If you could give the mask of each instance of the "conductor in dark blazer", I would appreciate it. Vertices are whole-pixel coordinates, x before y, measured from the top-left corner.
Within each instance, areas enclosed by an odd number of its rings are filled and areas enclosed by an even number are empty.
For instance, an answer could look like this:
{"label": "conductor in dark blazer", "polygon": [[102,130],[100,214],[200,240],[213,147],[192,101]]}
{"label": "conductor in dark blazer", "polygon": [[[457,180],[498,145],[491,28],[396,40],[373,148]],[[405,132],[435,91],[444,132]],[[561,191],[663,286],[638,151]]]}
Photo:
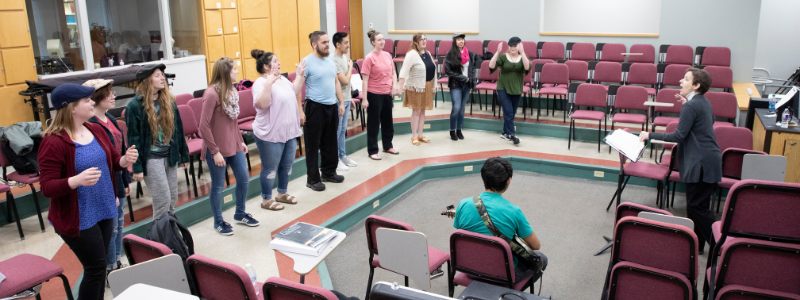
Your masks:
{"label": "conductor in dark blazer", "polygon": [[687,210],[688,218],[694,222],[695,226],[694,230],[698,238],[700,252],[703,253],[704,241],[708,242],[713,250],[714,242],[711,226],[716,219],[710,209],[710,200],[717,183],[721,181],[722,172],[721,167],[721,152],[713,130],[714,118],[710,102],[704,95],[711,85],[711,78],[706,71],[694,68],[689,68],[680,82],[681,89],[676,98],[683,103],[677,128],[673,133],[654,133],[642,132],[639,136],[641,142],[650,139],[655,139],[678,143],[677,147],[678,153],[681,157],[679,161],[680,180],[686,184]]}

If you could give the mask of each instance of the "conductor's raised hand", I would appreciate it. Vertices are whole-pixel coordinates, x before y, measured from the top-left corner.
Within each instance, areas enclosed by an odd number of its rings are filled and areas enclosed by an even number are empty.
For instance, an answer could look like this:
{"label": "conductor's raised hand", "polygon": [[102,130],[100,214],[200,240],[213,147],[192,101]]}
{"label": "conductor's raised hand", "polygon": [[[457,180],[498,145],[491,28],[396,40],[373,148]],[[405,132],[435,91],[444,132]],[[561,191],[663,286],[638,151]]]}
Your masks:
{"label": "conductor's raised hand", "polygon": [[677,101],[681,102],[681,104],[685,104],[688,100],[687,98],[679,94],[675,94],[674,98],[675,97]]}
{"label": "conductor's raised hand", "polygon": [[305,60],[303,60],[296,64],[295,64],[297,71],[297,75],[300,76],[304,76],[306,63]]}

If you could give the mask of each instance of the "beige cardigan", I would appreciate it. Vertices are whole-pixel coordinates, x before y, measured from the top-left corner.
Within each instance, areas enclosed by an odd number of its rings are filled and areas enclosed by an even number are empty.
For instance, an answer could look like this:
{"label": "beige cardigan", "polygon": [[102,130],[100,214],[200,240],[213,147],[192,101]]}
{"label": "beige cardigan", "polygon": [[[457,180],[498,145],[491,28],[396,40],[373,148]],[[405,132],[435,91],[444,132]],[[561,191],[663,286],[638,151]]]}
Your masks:
{"label": "beige cardigan", "polygon": [[[399,77],[405,79],[405,90],[419,92],[424,92],[426,84],[425,77],[426,79],[426,66],[419,53],[415,50],[412,50],[407,53],[403,62],[403,65],[400,71]],[[437,81],[437,77],[434,71],[434,78],[432,79],[434,83]],[[432,55],[428,51],[428,55]]]}

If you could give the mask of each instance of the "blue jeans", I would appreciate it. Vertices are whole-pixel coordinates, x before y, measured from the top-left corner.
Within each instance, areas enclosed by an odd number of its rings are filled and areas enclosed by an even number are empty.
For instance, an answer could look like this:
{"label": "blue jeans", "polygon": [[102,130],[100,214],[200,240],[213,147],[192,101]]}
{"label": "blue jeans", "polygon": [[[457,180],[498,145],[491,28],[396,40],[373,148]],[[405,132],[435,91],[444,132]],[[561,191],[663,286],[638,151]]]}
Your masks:
{"label": "blue jeans", "polygon": [[521,95],[510,95],[504,90],[497,90],[498,99],[503,110],[504,123],[503,130],[503,134],[511,135],[515,135],[514,120],[514,116],[519,106]]}
{"label": "blue jeans", "polygon": [[227,166],[230,166],[236,180],[235,194],[236,202],[236,210],[233,218],[243,217],[245,213],[245,208],[249,179],[244,152],[238,152],[232,156],[224,158],[226,165],[221,167],[216,165],[214,162],[213,156],[210,151],[207,151],[206,160],[208,166],[211,179],[211,188],[209,198],[210,203],[214,220],[214,228],[224,221],[221,214],[222,197],[221,196],[225,183],[225,179],[227,174]]}
{"label": "blue jeans", "polygon": [[283,143],[275,143],[261,140],[254,136],[259,152],[262,164],[262,169],[260,177],[261,193],[263,199],[272,199],[272,190],[276,176],[278,179],[278,186],[277,190],[279,194],[283,194],[287,193],[288,184],[296,151],[296,139],[291,139]]}
{"label": "blue jeans", "polygon": [[345,101],[344,107],[345,111],[344,115],[339,117],[339,123],[337,133],[338,157],[340,158],[346,156],[345,142],[347,126],[348,121],[347,121],[352,101]]}
{"label": "blue jeans", "polygon": [[112,218],[112,231],[106,259],[107,269],[114,269],[116,266],[116,262],[121,258],[122,244],[122,234],[124,222],[124,209],[126,205],[126,198],[124,197],[119,198],[118,215],[116,218]]}
{"label": "blue jeans", "polygon": [[462,128],[467,100],[469,98],[471,89],[469,85],[466,84],[460,88],[449,89],[450,91],[452,106],[450,117],[450,130],[462,129]]}

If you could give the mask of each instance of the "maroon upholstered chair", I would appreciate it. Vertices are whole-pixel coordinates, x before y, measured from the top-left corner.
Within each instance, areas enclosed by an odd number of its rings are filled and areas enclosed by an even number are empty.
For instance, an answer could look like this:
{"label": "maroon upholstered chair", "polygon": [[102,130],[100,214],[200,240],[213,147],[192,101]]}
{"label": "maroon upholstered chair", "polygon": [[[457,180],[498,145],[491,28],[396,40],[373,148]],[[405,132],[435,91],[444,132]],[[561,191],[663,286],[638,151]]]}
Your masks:
{"label": "maroon upholstered chair", "polygon": [[527,272],[525,278],[515,278],[513,258],[510,247],[507,242],[498,237],[479,234],[459,229],[450,234],[450,253],[452,264],[448,282],[449,296],[453,296],[455,285],[467,286],[475,280],[509,288],[521,291],[528,287],[533,294],[533,287],[534,279],[538,279],[535,273]]}
{"label": "maroon upholstered chair", "polygon": [[570,115],[571,119],[568,138],[568,149],[571,149],[571,142],[575,137],[575,120],[581,120],[598,121],[598,153],[600,150],[601,136],[603,131],[602,126],[603,120],[605,120],[607,104],[607,91],[604,86],[597,84],[581,84],[577,89],[575,103],[575,107],[585,106],[592,108],[602,108],[602,111],[588,110],[577,110]]}
{"label": "maroon upholstered chair", "polygon": [[644,63],[653,64],[655,61],[655,49],[653,45],[647,44],[633,44],[628,52],[633,53],[642,53],[642,55],[632,55],[628,58],[628,62],[633,63]]}
{"label": "maroon upholstered chair", "polygon": [[693,64],[694,60],[694,51],[691,46],[685,45],[670,45],[666,52],[666,56],[664,62],[668,64],[680,64],[689,65]]}
{"label": "maroon upholstered chair", "polygon": [[[366,217],[365,226],[367,237],[367,243],[370,256],[369,260],[370,264],[370,273],[368,281],[367,291],[365,299],[369,299],[370,290],[372,286],[372,282],[375,268],[381,268],[380,261],[378,255],[377,236],[375,231],[379,228],[385,228],[409,231],[415,231],[409,224],[374,215]],[[434,274],[437,269],[440,269],[443,264],[448,263],[448,275],[450,272],[450,254],[432,247],[428,247],[429,267],[429,273]],[[408,286],[408,277],[405,275],[405,286]]]}
{"label": "maroon upholstered chair", "polygon": [[[200,156],[203,145],[203,140],[200,138],[187,138],[186,141],[190,160],[189,169],[190,170],[184,169],[187,185],[189,185],[189,173],[191,173],[193,187],[195,198],[199,198],[194,169],[194,157],[198,156],[198,163],[200,160]],[[188,137],[196,136],[199,131],[198,122],[195,121],[193,109],[187,105],[180,105],[178,107],[184,130],[184,134]]]}
{"label": "maroon upholstered chair", "polygon": [[248,275],[243,268],[236,265],[215,260],[198,254],[194,254],[187,259],[187,267],[196,288],[199,297],[209,300],[257,300],[264,299],[264,294],[260,292],[257,296],[256,290],[262,290],[263,283],[257,282],[255,288]]}
{"label": "maroon upholstered chair", "polygon": [[659,115],[653,118],[653,124],[651,132],[655,132],[656,127],[664,127],[670,123],[679,121],[679,117],[675,116],[664,116],[660,115],[664,113],[675,114],[680,114],[682,103],[675,98],[675,94],[679,94],[680,90],[678,89],[660,89],[656,97],[656,102],[665,103],[670,103],[675,104],[671,107],[655,106],[654,112]]}
{"label": "maroon upholstered chair", "polygon": [[[24,186],[26,185],[30,187],[36,209],[41,231],[45,233],[45,224],[42,215],[37,193],[34,184],[39,182],[39,177],[38,173],[28,174],[20,174],[16,171],[7,174],[7,167],[12,166],[11,163],[2,151],[0,151],[0,166],[2,169],[3,180],[6,182],[10,181],[14,181]],[[24,240],[24,235],[19,221],[20,221],[18,216],[16,216],[20,238]],[[16,215],[16,200],[14,204],[15,213]]]}
{"label": "maroon upholstered chair", "polygon": [[711,79],[711,83],[710,88],[715,88],[724,89],[722,90],[728,92],[732,91],[733,76],[731,67],[717,66],[708,66],[703,69],[708,72]]}
{"label": "maroon upholstered chair", "polygon": [[569,58],[570,60],[593,61],[596,59],[596,54],[594,45],[590,43],[574,43],[572,47]]}
{"label": "maroon upholstered chair", "polygon": [[187,105],[189,100],[193,99],[193,98],[192,94],[185,93],[183,94],[179,94],[175,96],[176,98],[176,104],[179,105]]}
{"label": "maroon upholstered chair", "polygon": [[721,92],[708,92],[703,95],[710,101],[714,117],[727,119],[729,122],[720,122],[718,121],[714,123],[714,127],[725,126],[735,126],[733,123],[738,114],[738,103],[736,97],[733,93]]}
{"label": "maroon upholstered chair", "polygon": [[[618,85],[622,84],[622,67],[620,63],[614,62],[597,62],[592,69],[592,64],[590,64],[590,70],[593,70],[592,74],[592,83],[609,83]],[[604,86],[607,90],[609,86],[605,85]]]}
{"label": "maroon upholstered chair", "polygon": [[624,62],[626,58],[621,54],[626,52],[626,46],[623,44],[612,43],[608,43],[603,46],[600,58],[601,61]]}
{"label": "maroon upholstered chair", "polygon": [[133,234],[126,234],[122,240],[124,249],[130,265],[133,265],[168,255],[173,254],[173,252],[164,244],[142,238]]}
{"label": "maroon upholstered chair", "polygon": [[388,52],[393,58],[395,54],[395,45],[393,40],[391,39],[386,38],[385,41],[384,47],[383,47],[382,51]]}
{"label": "maroon upholstered chair", "polygon": [[[242,130],[252,131],[252,121],[254,120],[257,113],[254,106],[254,96],[251,90],[245,90],[243,91],[238,91],[239,95],[239,101],[240,113],[238,117],[239,128]],[[249,123],[249,127],[245,124]]]}
{"label": "maroon upholstered chair", "polygon": [[[625,217],[638,217],[639,212],[648,212],[660,214],[670,216],[674,215],[673,214],[665,210],[654,208],[644,205],[634,203],[630,202],[623,202],[617,205],[615,213],[615,224],[621,219]],[[605,236],[603,237],[608,244],[593,255],[597,256],[605,251],[610,248],[613,244],[613,240]],[[614,198],[613,196],[607,208],[607,211],[613,202]]]}
{"label": "maroon upholstered chair", "polygon": [[320,287],[302,284],[277,277],[269,277],[263,286],[262,298],[268,300],[336,300],[338,299],[335,294],[328,290]]}
{"label": "maroon upholstered chair", "polygon": [[[534,65],[535,70],[541,67],[541,71],[539,75],[539,86],[541,87],[538,92],[539,96],[539,107],[537,113],[537,122],[539,118],[541,103],[541,95],[545,96],[552,95],[554,100],[554,105],[553,116],[555,113],[555,105],[556,99],[567,99],[568,92],[567,88],[569,84],[569,69],[566,64],[548,63],[541,65],[538,63]],[[545,103],[549,113],[549,98],[545,98]],[[564,110],[566,114],[566,108]]]}
{"label": "maroon upholstered chair", "polygon": [[[202,111],[203,98],[194,98],[188,102],[188,106],[192,108],[193,114],[195,121],[199,124],[200,122]],[[199,136],[199,131],[198,134]]]}
{"label": "maroon upholstered chair", "polygon": [[[494,55],[497,55],[502,53],[506,53],[508,49],[508,45],[507,42],[498,40],[492,40],[488,42],[487,51],[494,53]],[[495,53],[499,43],[503,45],[502,49],[500,53]],[[527,56],[527,52],[526,50],[526,54]]]}
{"label": "maroon upholstered chair", "polygon": [[578,81],[584,83],[588,82],[589,78],[589,65],[586,61],[574,60],[568,60],[563,64],[566,64],[568,68],[569,72],[569,81]]}
{"label": "maroon upholstered chair", "polygon": [[471,51],[475,53],[480,56],[481,54],[482,56],[484,52],[483,49],[483,45],[482,41],[478,40],[466,40],[465,43],[465,47],[467,47],[469,51]]}
{"label": "maroon upholstered chair", "polygon": [[695,295],[693,286],[686,277],[679,273],[650,267],[632,262],[620,262],[613,267],[610,274],[610,288],[608,291],[608,299],[661,299],[668,300],[677,299],[692,300]]}
{"label": "maroon upholstered chair", "polygon": [[5,193],[6,195],[7,210],[9,215],[9,223],[11,219],[10,216],[13,211],[14,216],[13,217],[16,222],[18,231],[20,238],[24,240],[24,236],[22,231],[20,219],[15,200],[11,192],[11,188],[6,184],[0,183],[0,193]]}
{"label": "maroon upholstered chair", "polygon": [[[440,74],[436,83],[437,84],[439,85],[439,91],[441,92],[441,96],[443,103],[444,101],[444,85],[448,84],[449,80],[448,76],[446,76],[445,71],[445,65],[442,61],[442,63],[440,63],[439,71],[439,75]],[[434,102],[436,106],[436,101],[434,101]]]}
{"label": "maroon upholstered chair", "polygon": [[539,58],[543,59],[547,59],[558,60],[564,59],[564,44],[560,42],[544,42],[541,53]]}
{"label": "maroon upholstered chair", "polygon": [[690,65],[676,64],[665,65],[660,85],[660,89],[666,86],[680,87],[680,80],[684,78],[687,69],[691,67]]}
{"label": "maroon upholstered chair", "polygon": [[800,295],[794,294],[784,293],[755,288],[739,285],[728,285],[724,287],[717,293],[716,300],[800,300]]}
{"label": "maroon upholstered chair", "polygon": [[658,74],[656,65],[652,64],[644,63],[632,63],[629,68],[626,79],[626,84],[633,84],[646,85],[645,88],[649,96],[656,96],[656,88],[658,84]]}
{"label": "maroon upholstered chair", "polygon": [[[684,226],[656,221],[631,216],[620,219],[615,226],[614,241],[609,268],[606,278],[606,284],[604,291],[614,289],[611,279],[614,269],[622,262],[624,267],[635,266],[641,269],[642,266],[647,267],[651,272],[671,274],[670,276],[678,278],[688,286],[688,297],[679,297],[685,299],[694,299],[697,276],[698,242],[694,231]],[[658,294],[645,299],[661,299]],[[635,297],[625,297],[619,299],[639,299]],[[624,263],[632,263],[637,265],[629,265]]]}
{"label": "maroon upholstered chair", "polygon": [[[622,86],[617,89],[614,104],[615,111],[624,110],[633,110],[646,112],[647,108],[644,104],[648,96],[646,89],[640,86]],[[613,115],[611,122],[611,130],[614,131],[614,123],[617,122],[631,124],[641,124],[643,132],[647,130],[647,125],[648,119],[646,114],[636,113],[626,113],[618,112]]]}
{"label": "maroon upholstered chair", "polygon": [[[736,285],[776,292],[800,295],[800,261],[800,245],[774,242],[744,238],[730,239],[723,245],[719,259],[721,263],[717,266],[714,279],[714,287],[710,286],[707,279],[704,288],[704,293],[708,294],[712,289],[717,293],[723,287],[730,285]],[[707,272],[709,279],[711,273],[709,268]]]}
{"label": "maroon upholstered chair", "polygon": [[8,298],[17,295],[29,295],[23,298],[29,298],[35,295],[36,299],[41,299],[39,294],[32,289],[50,280],[55,277],[61,278],[68,300],[74,300],[68,279],[63,273],[64,271],[62,267],[45,258],[30,254],[21,254],[0,262],[0,271],[5,277],[0,287],[0,298]]}
{"label": "maroon upholstered chair", "polygon": [[729,67],[731,60],[731,50],[727,47],[706,47],[703,53],[702,58],[700,64],[706,66],[720,66]]}
{"label": "maroon upholstered chair", "polygon": [[[452,40],[441,40],[438,45],[436,53],[436,56],[439,57],[444,58],[451,48],[453,43],[452,44]],[[444,74],[443,71],[442,74]]]}
{"label": "maroon upholstered chair", "polygon": [[[426,43],[426,50],[431,53],[432,58],[435,57],[436,53],[436,44],[434,40],[431,40]],[[435,63],[435,60],[434,61]]]}
{"label": "maroon upholstered chair", "polygon": [[747,154],[754,154],[767,155],[767,152],[752,150],[753,140],[752,133],[748,128],[740,127],[715,127],[714,131],[716,139],[722,153],[722,166],[723,176],[721,181],[718,185],[716,199],[711,199],[717,201],[717,212],[719,209],[722,189],[730,189],[736,183],[740,181],[741,177],[744,155]]}
{"label": "maroon upholstered chair", "polygon": [[527,41],[523,41],[521,42],[525,50],[526,56],[530,59],[535,59],[538,57],[537,54],[537,45],[535,42]]}
{"label": "maroon upholstered chair", "polygon": [[[628,158],[621,153],[619,153],[620,167],[617,189],[606,209],[610,209],[611,205],[616,197],[617,202],[617,206],[619,206],[621,202],[621,194],[628,182],[631,176],[636,177],[653,180],[657,180],[657,193],[656,204],[658,205],[663,199],[664,180],[666,180],[669,174],[669,167],[640,161],[628,163]],[[626,127],[625,131],[629,131]]]}
{"label": "maroon upholstered chair", "polygon": [[393,62],[398,63],[403,62],[405,58],[406,53],[408,52],[413,41],[409,40],[399,40],[397,41],[396,50],[396,55],[394,59],[393,58]]}
{"label": "maroon upholstered chair", "polygon": [[[491,61],[484,60],[481,65],[478,76],[479,83],[475,86],[475,90],[479,91],[479,97],[482,90],[484,93],[484,100],[486,100],[487,108],[489,102],[485,99],[487,92],[490,91],[492,92],[492,111],[494,116],[495,108],[495,104],[497,101],[496,88],[497,90],[497,83],[499,76],[500,70],[496,70],[494,73],[490,73],[489,65]],[[479,101],[480,106],[481,101]]]}

